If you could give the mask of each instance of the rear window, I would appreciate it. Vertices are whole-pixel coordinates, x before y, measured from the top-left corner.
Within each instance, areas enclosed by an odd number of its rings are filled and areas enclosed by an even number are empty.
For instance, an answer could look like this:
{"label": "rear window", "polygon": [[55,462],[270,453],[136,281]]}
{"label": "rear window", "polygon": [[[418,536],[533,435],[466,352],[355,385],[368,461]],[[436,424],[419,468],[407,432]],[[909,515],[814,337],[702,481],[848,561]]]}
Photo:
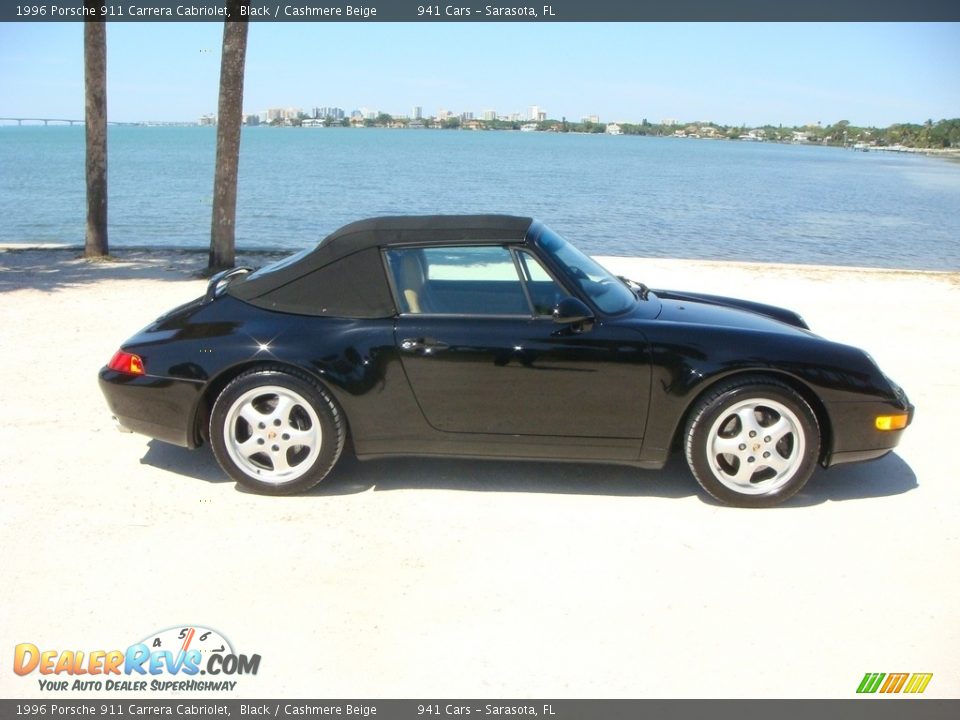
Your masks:
{"label": "rear window", "polygon": [[[380,253],[376,248],[370,248],[344,257],[318,269],[303,275],[247,301],[255,305],[269,309],[299,314],[351,318],[380,318],[393,316],[396,311],[383,269]],[[289,265],[297,260],[289,258],[281,262]],[[255,274],[247,277],[248,283],[254,278]],[[267,272],[279,269],[272,266]]]}

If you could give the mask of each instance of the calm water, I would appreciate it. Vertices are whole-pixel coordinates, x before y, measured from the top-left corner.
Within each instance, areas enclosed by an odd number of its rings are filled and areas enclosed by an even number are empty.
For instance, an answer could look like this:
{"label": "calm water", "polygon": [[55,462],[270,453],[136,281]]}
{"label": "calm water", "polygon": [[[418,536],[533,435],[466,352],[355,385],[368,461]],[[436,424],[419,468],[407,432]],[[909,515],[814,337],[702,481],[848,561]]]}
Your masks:
{"label": "calm water", "polygon": [[[950,270],[960,270],[960,163],[915,156],[814,147],[652,138],[561,135],[543,133],[248,128],[243,133],[237,225],[238,247],[301,248],[347,222],[377,214],[500,212],[537,216],[593,254],[719,259]],[[110,245],[208,246],[216,134],[213,128],[112,128],[109,135]],[[82,242],[84,230],[84,132],[82,127],[0,127],[0,242]]]}

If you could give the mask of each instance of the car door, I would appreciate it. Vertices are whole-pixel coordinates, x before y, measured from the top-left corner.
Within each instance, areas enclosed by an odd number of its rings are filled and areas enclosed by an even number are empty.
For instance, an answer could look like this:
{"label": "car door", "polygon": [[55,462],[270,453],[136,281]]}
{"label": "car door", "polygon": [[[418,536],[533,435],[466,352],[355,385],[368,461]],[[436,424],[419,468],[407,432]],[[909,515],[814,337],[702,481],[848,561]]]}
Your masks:
{"label": "car door", "polygon": [[464,433],[642,439],[647,409],[650,370],[646,342],[640,333],[602,321],[591,325],[555,323],[550,311],[567,293],[528,252],[499,245],[454,245],[442,247],[396,248],[385,252],[401,313],[396,322],[396,344],[409,382],[427,422],[438,431]]}

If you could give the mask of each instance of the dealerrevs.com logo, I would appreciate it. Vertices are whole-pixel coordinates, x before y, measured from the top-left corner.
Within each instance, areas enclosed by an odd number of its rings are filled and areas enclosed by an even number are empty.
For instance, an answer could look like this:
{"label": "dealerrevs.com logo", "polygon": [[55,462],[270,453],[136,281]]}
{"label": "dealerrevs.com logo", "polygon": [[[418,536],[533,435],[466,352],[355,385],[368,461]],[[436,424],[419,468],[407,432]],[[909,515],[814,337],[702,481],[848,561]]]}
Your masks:
{"label": "dealerrevs.com logo", "polygon": [[237,654],[228,639],[216,630],[200,626],[177,626],[153,633],[123,650],[45,650],[32,643],[21,643],[15,646],[13,668],[18,676],[38,675],[39,689],[45,691],[233,691],[239,682],[233,677],[257,674],[261,658],[259,654]]}

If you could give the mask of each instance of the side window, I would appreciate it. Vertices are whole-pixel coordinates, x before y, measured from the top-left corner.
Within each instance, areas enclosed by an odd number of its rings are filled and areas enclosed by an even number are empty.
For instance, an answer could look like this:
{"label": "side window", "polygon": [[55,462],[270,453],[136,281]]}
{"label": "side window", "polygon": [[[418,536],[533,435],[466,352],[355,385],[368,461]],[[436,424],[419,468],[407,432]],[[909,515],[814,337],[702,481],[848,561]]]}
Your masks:
{"label": "side window", "polygon": [[503,246],[489,245],[393,249],[385,252],[401,309],[405,313],[472,315],[530,315],[531,311],[510,250]]}
{"label": "side window", "polygon": [[535,314],[539,316],[552,315],[553,310],[561,300],[569,295],[551,276],[535,256],[525,251],[518,251],[517,255],[534,309]]}

